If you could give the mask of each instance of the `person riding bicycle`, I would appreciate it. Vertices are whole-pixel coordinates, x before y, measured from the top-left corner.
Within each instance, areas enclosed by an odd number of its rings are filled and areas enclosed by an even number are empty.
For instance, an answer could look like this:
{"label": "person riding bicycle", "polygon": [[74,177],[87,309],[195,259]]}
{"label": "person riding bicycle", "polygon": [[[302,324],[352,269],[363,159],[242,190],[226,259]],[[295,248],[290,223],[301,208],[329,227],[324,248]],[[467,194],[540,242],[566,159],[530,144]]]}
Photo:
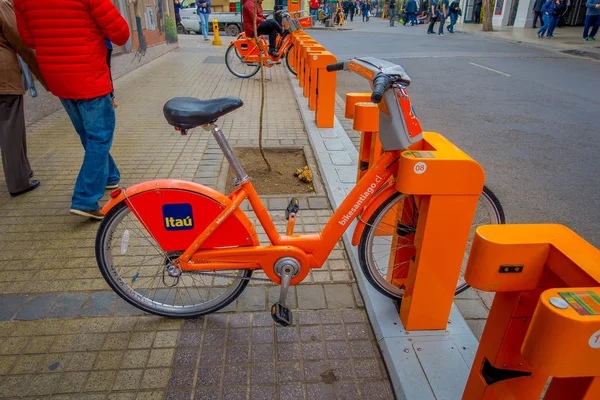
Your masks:
{"label": "person riding bicycle", "polygon": [[[279,58],[279,55],[276,50],[276,44],[278,35],[284,33],[284,30],[278,22],[272,19],[267,20],[267,16],[263,15],[262,4],[263,0],[257,0],[257,13],[256,17],[257,35],[268,35],[269,39],[269,47],[268,54],[273,57]],[[244,0],[243,7],[243,24],[245,33],[248,38],[255,36],[254,27],[254,0]]]}

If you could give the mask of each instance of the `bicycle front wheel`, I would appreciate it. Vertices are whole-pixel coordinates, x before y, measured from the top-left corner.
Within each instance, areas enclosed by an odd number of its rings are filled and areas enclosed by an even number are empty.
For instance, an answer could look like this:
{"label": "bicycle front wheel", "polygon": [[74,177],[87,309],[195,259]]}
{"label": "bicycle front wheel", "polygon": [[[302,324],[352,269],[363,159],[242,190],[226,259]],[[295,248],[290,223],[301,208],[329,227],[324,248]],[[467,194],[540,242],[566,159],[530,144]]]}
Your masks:
{"label": "bicycle front wheel", "polygon": [[234,76],[241,78],[249,78],[253,76],[260,70],[260,66],[259,62],[253,63],[246,63],[243,56],[240,55],[235,45],[231,45],[227,50],[225,56],[225,62],[228,69]]}
{"label": "bicycle front wheel", "polygon": [[152,236],[126,204],[122,202],[116,206],[105,216],[98,230],[96,241],[96,257],[100,271],[109,285],[119,296],[132,305],[146,312],[167,317],[195,317],[214,312],[228,305],[238,297],[247,285],[253,271],[249,270],[221,271],[218,275],[209,271],[200,273],[183,271],[180,277],[169,276],[167,269],[171,264],[183,251],[175,252],[164,252]]}
{"label": "bicycle front wheel", "polygon": [[288,69],[292,74],[297,75],[297,73],[294,68],[290,63],[289,55],[290,55],[294,46],[293,44],[292,44],[286,53],[285,60],[286,65]]}
{"label": "bicycle front wheel", "polygon": [[[416,253],[414,242],[419,212],[415,197],[399,193],[395,193],[386,200],[374,213],[368,221],[362,234],[358,249],[361,268],[367,279],[379,292],[393,299],[400,300],[404,294],[404,284],[408,276],[410,261]],[[467,246],[463,260],[460,276],[456,286],[455,294],[459,294],[469,287],[464,278],[464,274],[475,231],[478,226],[486,224],[505,224],[505,218],[503,210],[497,198],[489,188],[485,187],[479,199],[475,215],[472,224]]]}

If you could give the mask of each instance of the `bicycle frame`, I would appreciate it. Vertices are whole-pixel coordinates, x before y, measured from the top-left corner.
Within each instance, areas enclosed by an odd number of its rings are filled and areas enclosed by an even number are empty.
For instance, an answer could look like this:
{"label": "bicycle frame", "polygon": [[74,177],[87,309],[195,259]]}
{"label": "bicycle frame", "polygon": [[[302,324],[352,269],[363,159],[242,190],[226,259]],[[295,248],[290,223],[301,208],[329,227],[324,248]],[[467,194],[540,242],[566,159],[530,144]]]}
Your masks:
{"label": "bicycle frame", "polygon": [[[260,56],[260,52],[254,38],[248,38],[244,36],[244,37],[231,42],[230,46],[235,46],[239,55],[242,56],[245,63],[255,63],[259,62]],[[280,58],[276,59],[268,54],[268,41],[262,36],[258,39],[263,53],[263,65],[267,67],[272,67],[281,58],[285,56],[292,44],[290,34],[282,38],[280,36],[277,44],[277,48],[280,54]]]}
{"label": "bicycle frame", "polygon": [[[321,233],[294,235],[280,235],[261,200],[222,133],[217,127],[213,125],[212,132],[237,176],[240,187],[228,196],[232,201],[202,232],[174,263],[183,270],[210,271],[240,269],[262,269],[268,277],[276,283],[280,283],[280,279],[273,269],[276,261],[284,257],[292,257],[298,259],[302,270],[292,279],[291,284],[296,284],[302,281],[312,268],[320,268],[344,233],[368,204],[389,182],[391,177],[395,175],[398,168],[399,151],[385,152],[356,185],[332,216]],[[270,246],[251,246],[204,250],[198,250],[217,228],[231,216],[247,198],[271,244]]]}

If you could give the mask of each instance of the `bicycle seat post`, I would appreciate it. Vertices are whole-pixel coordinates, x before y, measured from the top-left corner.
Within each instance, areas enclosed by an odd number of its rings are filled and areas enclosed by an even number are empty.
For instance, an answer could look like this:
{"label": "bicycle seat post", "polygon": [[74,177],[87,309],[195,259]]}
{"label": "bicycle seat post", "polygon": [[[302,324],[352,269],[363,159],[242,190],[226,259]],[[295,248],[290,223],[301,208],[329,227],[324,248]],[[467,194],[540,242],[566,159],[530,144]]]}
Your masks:
{"label": "bicycle seat post", "polygon": [[218,126],[214,122],[202,127],[206,130],[210,130],[231,167],[234,171],[236,175],[234,182],[235,185],[238,186],[249,181],[250,179],[243,169],[243,167],[236,156],[232,148],[228,142],[225,136]]}

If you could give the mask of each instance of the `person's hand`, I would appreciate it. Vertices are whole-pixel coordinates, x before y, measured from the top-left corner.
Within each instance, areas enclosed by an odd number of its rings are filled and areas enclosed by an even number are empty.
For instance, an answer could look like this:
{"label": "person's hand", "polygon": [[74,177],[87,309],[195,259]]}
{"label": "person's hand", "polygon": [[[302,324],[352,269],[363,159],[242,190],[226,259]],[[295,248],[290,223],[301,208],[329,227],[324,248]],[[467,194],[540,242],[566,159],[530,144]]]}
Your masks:
{"label": "person's hand", "polygon": [[600,4],[596,4],[595,8],[600,8]]}

